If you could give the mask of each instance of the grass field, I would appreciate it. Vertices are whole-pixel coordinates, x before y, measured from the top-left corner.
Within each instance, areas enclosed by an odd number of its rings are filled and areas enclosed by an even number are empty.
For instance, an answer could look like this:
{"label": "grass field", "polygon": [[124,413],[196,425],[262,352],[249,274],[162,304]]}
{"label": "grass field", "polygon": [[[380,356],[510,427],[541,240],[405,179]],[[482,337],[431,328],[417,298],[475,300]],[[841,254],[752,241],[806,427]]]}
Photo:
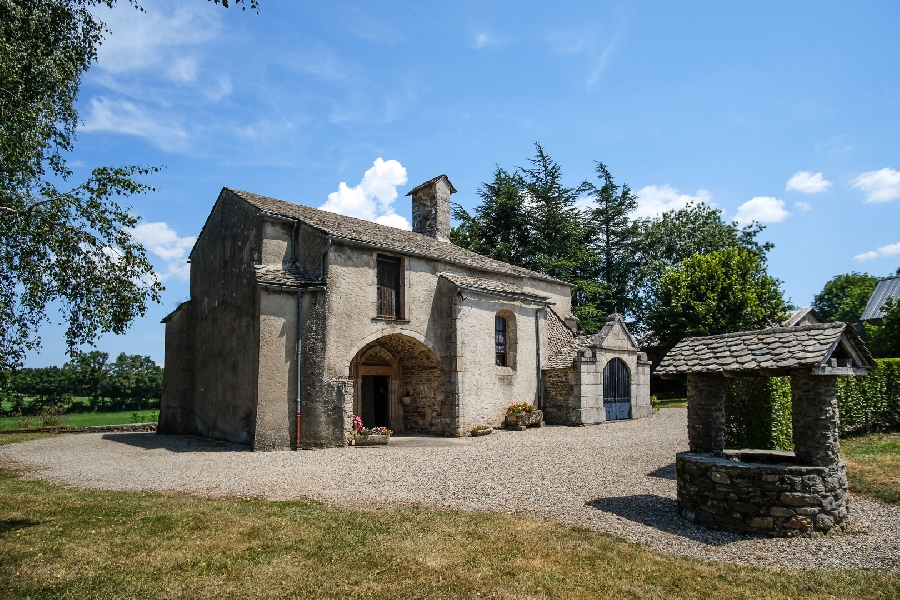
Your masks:
{"label": "grass field", "polygon": [[687,408],[687,398],[674,398],[672,399],[663,399],[659,400],[658,408]]}
{"label": "grass field", "polygon": [[311,502],[268,502],[256,500],[215,500],[154,493],[90,492],[69,490],[0,473],[0,595],[10,598],[277,598],[300,597],[345,598],[685,598],[709,599],[824,598],[895,598],[900,596],[900,576],[861,571],[835,572],[797,572],[706,563],[661,555],[605,534],[520,517],[411,508],[382,511],[348,510]]}
{"label": "grass field", "polygon": [[894,504],[900,504],[900,433],[890,433],[888,434],[874,434],[841,440],[841,454],[847,464],[850,489],[857,493],[861,493]]}
{"label": "grass field", "polygon": [[[134,414],[136,412],[138,416],[139,422],[151,422],[156,420],[159,412],[155,410],[142,410],[144,411],[128,411],[66,414],[61,416],[61,426],[80,427],[100,425],[115,425],[132,423]],[[7,429],[20,429],[20,419],[12,417],[0,418],[0,430]],[[41,422],[39,417],[27,417],[31,427],[41,427]]]}

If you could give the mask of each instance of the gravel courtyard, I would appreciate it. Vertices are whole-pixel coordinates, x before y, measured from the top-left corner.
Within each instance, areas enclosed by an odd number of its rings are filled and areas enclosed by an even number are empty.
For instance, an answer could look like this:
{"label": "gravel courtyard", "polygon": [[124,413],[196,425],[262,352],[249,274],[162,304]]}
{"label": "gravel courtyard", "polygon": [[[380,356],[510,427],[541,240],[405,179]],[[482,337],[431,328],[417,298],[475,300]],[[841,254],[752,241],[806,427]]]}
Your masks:
{"label": "gravel courtyard", "polygon": [[344,505],[368,507],[413,504],[531,515],[543,519],[594,528],[667,553],[721,561],[805,569],[859,567],[900,571],[900,509],[857,497],[849,498],[854,533],[809,539],[758,539],[710,531],[679,519],[675,510],[675,453],[687,449],[686,409],[663,409],[647,419],[614,422],[588,428],[548,427],[520,432],[501,431],[479,438],[394,437],[388,447],[326,449],[318,451],[253,453],[243,447],[194,438],[143,433],[114,433],[66,435],[0,447],[0,464],[43,480],[86,489],[173,491],[205,496],[257,497],[275,500],[309,498]]}

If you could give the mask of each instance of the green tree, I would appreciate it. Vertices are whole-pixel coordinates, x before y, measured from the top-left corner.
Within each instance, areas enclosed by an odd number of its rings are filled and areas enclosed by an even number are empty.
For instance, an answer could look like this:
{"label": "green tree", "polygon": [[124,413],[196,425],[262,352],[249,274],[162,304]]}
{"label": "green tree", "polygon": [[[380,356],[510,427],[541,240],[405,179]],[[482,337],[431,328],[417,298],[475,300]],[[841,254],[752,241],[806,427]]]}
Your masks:
{"label": "green tree", "polygon": [[889,298],[883,307],[884,314],[881,326],[866,324],[867,346],[876,358],[900,358],[900,302]]}
{"label": "green tree", "polygon": [[848,274],[837,275],[827,282],[820,293],[815,295],[812,306],[824,320],[829,322],[838,321],[853,323],[859,322],[863,312],[877,285],[878,278],[865,273],[852,272]]}
{"label": "green tree", "polygon": [[662,347],[671,347],[684,337],[710,335],[746,330],[760,329],[783,320],[787,309],[779,282],[768,275],[764,263],[757,254],[743,248],[730,248],[703,255],[697,254],[684,260],[665,272],[661,278],[650,303],[648,322]]}
{"label": "green tree", "polygon": [[704,255],[732,248],[743,249],[755,255],[764,266],[766,255],[774,246],[769,242],[761,243],[756,239],[765,227],[755,222],[740,228],[736,222],[729,223],[724,221],[720,210],[701,202],[690,204],[684,208],[664,212],[655,218],[642,220],[639,224],[641,230],[638,251],[642,263],[638,279],[635,306],[635,332],[643,339],[650,341],[658,335],[649,324],[651,307],[650,302],[656,295],[663,274],[676,265],[695,255]]}
{"label": "green tree", "polygon": [[[48,305],[58,306],[67,324],[65,338],[70,355],[105,332],[122,333],[136,317],[145,313],[148,301],[158,302],[163,287],[154,276],[144,249],[128,232],[139,221],[116,199],[153,190],[135,178],[157,171],[152,166],[96,167],[86,181],[74,186],[68,183],[73,174],[66,164],[66,156],[73,148],[78,117],[75,105],[82,77],[94,61],[107,29],[98,16],[100,7],[112,7],[116,0],[0,0],[0,229],[0,370],[19,368],[27,351],[41,347],[37,329],[47,318]],[[227,6],[229,0],[214,0]],[[257,0],[248,3],[256,9]]]}
{"label": "green tree", "polygon": [[129,355],[122,352],[111,366],[103,387],[105,395],[117,403],[120,410],[128,407],[139,409],[145,408],[146,401],[150,399],[157,399],[161,396],[162,378],[163,370],[149,356]]}
{"label": "green tree", "polygon": [[637,251],[640,240],[640,225],[629,217],[637,207],[637,198],[631,191],[628,185],[617,186],[607,166],[597,161],[595,171],[601,186],[591,184],[589,190],[595,206],[585,213],[589,248],[597,256],[595,280],[603,287],[598,298],[592,303],[604,320],[606,316],[614,312],[629,314],[635,309],[638,277],[640,264]]}
{"label": "green tree", "polygon": [[587,246],[583,214],[573,205],[590,188],[585,182],[573,188],[564,184],[561,166],[536,142],[536,153],[525,167],[518,167],[513,174],[497,166],[492,182],[482,184],[479,194],[481,202],[472,215],[456,203],[453,207],[453,216],[459,223],[451,232],[451,242],[487,256],[552,276],[573,283],[573,311],[586,331],[596,331],[604,322],[606,314],[601,315],[594,304],[604,288],[595,280],[597,257]]}
{"label": "green tree", "polygon": [[76,354],[64,368],[71,373],[72,389],[76,395],[88,397],[90,406],[94,411],[102,407],[105,387],[110,370],[109,353],[98,351],[91,351]]}

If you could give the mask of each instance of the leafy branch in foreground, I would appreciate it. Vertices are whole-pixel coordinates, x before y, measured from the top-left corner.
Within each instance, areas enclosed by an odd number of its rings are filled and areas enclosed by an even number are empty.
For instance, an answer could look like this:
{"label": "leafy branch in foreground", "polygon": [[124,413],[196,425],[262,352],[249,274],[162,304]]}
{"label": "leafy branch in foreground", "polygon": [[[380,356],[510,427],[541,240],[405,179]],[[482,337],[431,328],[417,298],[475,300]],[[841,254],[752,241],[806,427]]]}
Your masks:
{"label": "leafy branch in foreground", "polygon": [[92,342],[103,332],[123,333],[133,318],[145,314],[148,300],[158,302],[163,287],[153,274],[153,269],[142,246],[134,240],[129,231],[139,220],[116,201],[116,197],[152,191],[152,187],[136,181],[133,177],[159,171],[154,167],[97,167],[86,182],[69,191],[61,192],[48,182],[42,182],[39,188],[17,191],[4,190],[0,200],[0,292],[0,370],[20,367],[26,352],[41,346],[37,328],[47,319],[48,303],[57,304],[68,325],[65,335],[68,353],[76,353],[79,345]]}

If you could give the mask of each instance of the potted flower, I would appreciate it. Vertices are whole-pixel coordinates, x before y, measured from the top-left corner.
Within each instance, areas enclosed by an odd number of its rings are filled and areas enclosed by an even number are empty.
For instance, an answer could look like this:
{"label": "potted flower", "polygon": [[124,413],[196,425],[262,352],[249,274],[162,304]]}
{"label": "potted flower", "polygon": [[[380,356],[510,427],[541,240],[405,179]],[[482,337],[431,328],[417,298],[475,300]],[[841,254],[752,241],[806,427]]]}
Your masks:
{"label": "potted flower", "polygon": [[378,427],[368,428],[364,427],[363,421],[359,415],[353,415],[352,421],[353,433],[353,446],[364,446],[387,445],[389,441],[392,431],[386,427]]}
{"label": "potted flower", "polygon": [[506,419],[507,428],[512,430],[523,431],[529,426],[534,426],[543,427],[543,412],[537,409],[533,404],[523,402],[510,405],[507,410]]}
{"label": "potted flower", "polygon": [[481,424],[476,426],[472,428],[471,433],[471,437],[478,437],[488,435],[493,432],[493,428],[488,425]]}

